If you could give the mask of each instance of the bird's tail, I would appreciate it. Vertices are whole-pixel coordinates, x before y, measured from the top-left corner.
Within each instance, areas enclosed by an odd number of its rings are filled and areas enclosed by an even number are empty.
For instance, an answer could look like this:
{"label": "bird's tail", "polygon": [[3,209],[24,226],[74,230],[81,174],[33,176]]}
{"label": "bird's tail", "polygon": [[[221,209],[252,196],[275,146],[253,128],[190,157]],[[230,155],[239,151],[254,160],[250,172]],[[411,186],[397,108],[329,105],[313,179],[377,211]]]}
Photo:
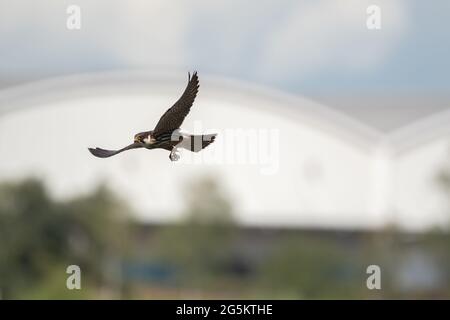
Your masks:
{"label": "bird's tail", "polygon": [[193,152],[198,152],[205,148],[209,145],[214,142],[217,135],[218,134],[207,134],[205,135],[193,135],[183,136],[182,147]]}

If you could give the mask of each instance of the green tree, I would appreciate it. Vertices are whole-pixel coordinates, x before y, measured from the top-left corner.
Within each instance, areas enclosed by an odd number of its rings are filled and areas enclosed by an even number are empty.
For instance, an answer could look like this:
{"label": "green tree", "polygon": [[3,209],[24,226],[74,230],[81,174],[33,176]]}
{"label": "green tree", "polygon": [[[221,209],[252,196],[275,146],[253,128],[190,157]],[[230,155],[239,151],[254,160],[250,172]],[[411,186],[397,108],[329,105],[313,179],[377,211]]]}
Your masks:
{"label": "green tree", "polygon": [[226,266],[229,265],[233,242],[233,236],[235,229],[230,202],[214,179],[207,177],[189,185],[186,189],[187,208],[184,217],[180,223],[164,227],[157,239],[159,256],[162,260],[172,264],[178,271],[180,284],[198,287],[209,286],[217,282],[211,280],[227,274]]}
{"label": "green tree", "polygon": [[[0,287],[3,298],[64,298],[91,297],[99,286],[114,286],[113,280],[105,271],[105,265],[114,257],[122,255],[126,248],[128,219],[126,214],[128,210],[113,194],[103,187],[99,187],[93,193],[66,201],[56,201],[50,197],[42,182],[36,179],[28,179],[17,183],[4,183],[0,185]],[[65,288],[66,267],[72,264],[78,265],[82,268],[83,290],[76,293]]]}

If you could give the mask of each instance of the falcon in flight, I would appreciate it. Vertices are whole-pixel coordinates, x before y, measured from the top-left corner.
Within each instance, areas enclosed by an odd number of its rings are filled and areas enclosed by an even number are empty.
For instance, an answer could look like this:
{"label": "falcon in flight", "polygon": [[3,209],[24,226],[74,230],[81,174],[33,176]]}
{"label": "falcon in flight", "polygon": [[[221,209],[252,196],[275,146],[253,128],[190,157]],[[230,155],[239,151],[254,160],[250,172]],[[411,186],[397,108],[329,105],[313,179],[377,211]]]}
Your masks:
{"label": "falcon in flight", "polygon": [[169,157],[171,161],[177,161],[180,157],[178,150],[180,147],[194,152],[198,152],[206,147],[214,141],[217,134],[199,135],[195,135],[181,132],[180,127],[191,108],[198,92],[199,86],[199,82],[197,72],[194,72],[192,76],[188,75],[188,84],[183,94],[176,103],[163,114],[156,126],[154,130],[137,133],[134,137],[134,143],[118,150],[107,150],[100,148],[88,148],[93,155],[100,158],[105,158],[113,156],[127,150],[142,148],[151,149],[164,149],[170,151]]}

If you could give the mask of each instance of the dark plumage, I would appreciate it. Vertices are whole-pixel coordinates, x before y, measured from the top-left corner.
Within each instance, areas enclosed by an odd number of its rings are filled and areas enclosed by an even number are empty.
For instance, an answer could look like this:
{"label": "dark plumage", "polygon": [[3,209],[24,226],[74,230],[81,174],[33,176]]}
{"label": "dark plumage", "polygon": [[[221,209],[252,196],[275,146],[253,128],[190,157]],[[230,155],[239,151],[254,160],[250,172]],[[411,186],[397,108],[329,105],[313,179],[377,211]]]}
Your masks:
{"label": "dark plumage", "polygon": [[180,127],[191,108],[198,92],[199,86],[199,82],[197,72],[194,72],[192,76],[188,75],[188,83],[184,92],[177,102],[162,115],[154,130],[141,132],[134,136],[134,142],[128,146],[118,150],[107,150],[99,148],[88,148],[93,155],[100,158],[105,158],[110,157],[127,150],[139,148],[154,149],[159,148],[167,150],[171,152],[169,158],[173,161],[179,160],[179,156],[177,151],[177,147],[182,147],[194,152],[198,152],[210,144],[215,140],[216,134],[202,135],[183,134],[179,130]]}
{"label": "dark plumage", "polygon": [[159,136],[159,135],[167,132],[171,132],[179,128],[188,114],[192,106],[198,92],[199,86],[199,82],[197,72],[194,72],[191,79],[189,73],[188,78],[188,84],[183,94],[176,103],[163,114],[153,131],[154,136]]}

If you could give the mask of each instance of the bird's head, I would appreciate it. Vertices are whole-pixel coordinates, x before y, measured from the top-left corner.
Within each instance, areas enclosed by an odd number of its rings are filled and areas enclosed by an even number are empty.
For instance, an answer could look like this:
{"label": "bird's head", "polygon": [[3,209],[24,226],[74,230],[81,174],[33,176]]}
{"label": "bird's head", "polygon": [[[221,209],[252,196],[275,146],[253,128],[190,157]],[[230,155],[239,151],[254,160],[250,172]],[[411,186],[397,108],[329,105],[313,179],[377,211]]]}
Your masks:
{"label": "bird's head", "polygon": [[145,137],[145,133],[141,132],[143,133],[139,133],[135,134],[134,138],[134,142],[137,143],[143,143],[143,141]]}
{"label": "bird's head", "polygon": [[134,142],[137,143],[149,143],[147,142],[151,140],[151,131],[147,131],[149,132],[143,132],[137,133],[134,137]]}

